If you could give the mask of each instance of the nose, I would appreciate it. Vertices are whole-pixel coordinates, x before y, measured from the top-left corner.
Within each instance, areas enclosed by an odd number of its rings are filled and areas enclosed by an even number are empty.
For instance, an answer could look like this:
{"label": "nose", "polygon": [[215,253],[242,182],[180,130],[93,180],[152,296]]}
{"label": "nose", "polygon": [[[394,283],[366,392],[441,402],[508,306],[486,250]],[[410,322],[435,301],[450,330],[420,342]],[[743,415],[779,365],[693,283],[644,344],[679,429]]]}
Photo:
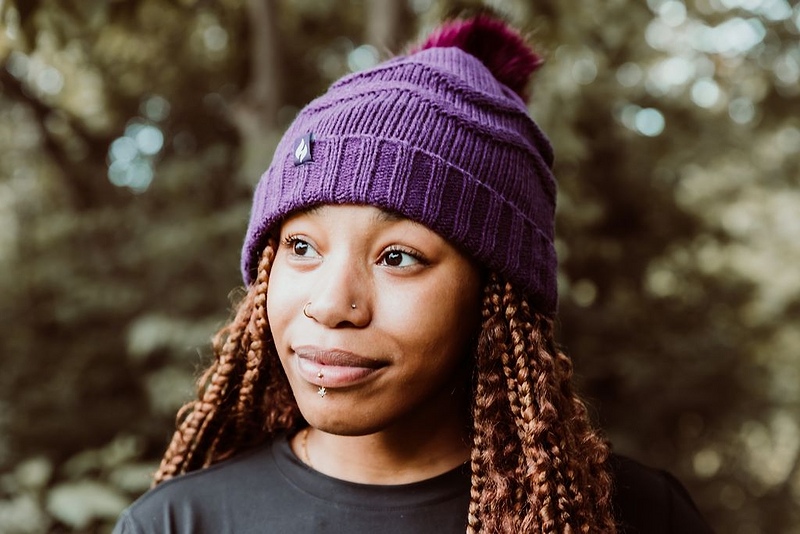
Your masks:
{"label": "nose", "polygon": [[354,327],[361,328],[369,324],[371,317],[371,308],[369,271],[367,267],[359,265],[358,262],[335,258],[329,256],[318,269],[303,310],[306,317],[330,328]]}

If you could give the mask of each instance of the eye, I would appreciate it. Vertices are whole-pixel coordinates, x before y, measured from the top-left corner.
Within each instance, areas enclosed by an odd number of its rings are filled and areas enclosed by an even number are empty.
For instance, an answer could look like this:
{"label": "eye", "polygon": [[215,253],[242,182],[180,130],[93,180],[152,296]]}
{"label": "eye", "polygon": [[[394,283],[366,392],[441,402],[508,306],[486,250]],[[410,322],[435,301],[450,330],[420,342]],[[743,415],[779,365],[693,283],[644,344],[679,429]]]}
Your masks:
{"label": "eye", "polygon": [[283,240],[283,245],[291,250],[293,255],[301,257],[314,257],[319,255],[313,247],[306,241],[295,235],[288,235]]}
{"label": "eye", "polygon": [[390,249],[381,257],[381,263],[393,267],[410,267],[419,263],[424,263],[420,255],[411,251],[396,249]]}

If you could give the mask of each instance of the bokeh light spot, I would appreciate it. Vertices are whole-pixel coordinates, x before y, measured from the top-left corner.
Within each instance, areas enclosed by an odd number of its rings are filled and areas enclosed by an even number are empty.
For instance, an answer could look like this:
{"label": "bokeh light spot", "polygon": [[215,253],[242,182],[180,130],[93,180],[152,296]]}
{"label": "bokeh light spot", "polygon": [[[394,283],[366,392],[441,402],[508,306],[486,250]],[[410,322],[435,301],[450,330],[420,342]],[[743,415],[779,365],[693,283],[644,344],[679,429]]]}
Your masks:
{"label": "bokeh light spot", "polygon": [[695,454],[693,460],[693,469],[697,475],[703,478],[709,478],[714,476],[719,470],[722,463],[721,458],[718,452],[712,449],[703,449]]}
{"label": "bokeh light spot", "polygon": [[140,112],[149,119],[158,122],[163,120],[168,117],[171,107],[168,101],[162,97],[157,95],[153,95],[142,102],[140,106]]}
{"label": "bokeh light spot", "polygon": [[631,130],[636,130],[635,121],[637,113],[641,110],[640,106],[633,104],[628,104],[623,107],[619,117],[620,122],[626,127]]}
{"label": "bokeh light spot", "polygon": [[639,84],[643,78],[643,72],[641,68],[637,63],[631,62],[627,62],[619,67],[616,72],[616,78],[620,85],[627,87],[633,87]]}
{"label": "bokeh light spot", "polygon": [[797,84],[800,79],[800,59],[796,56],[788,52],[776,58],[773,66],[773,70],[778,80],[783,84],[788,86]]}
{"label": "bokeh light spot", "polygon": [[683,57],[671,57],[659,63],[652,68],[650,74],[651,81],[656,84],[667,88],[686,84],[695,76],[695,66],[693,62]]}
{"label": "bokeh light spot", "polygon": [[164,138],[162,132],[157,128],[150,125],[145,125],[136,133],[135,140],[139,151],[143,154],[150,156],[158,153],[162,149]]}
{"label": "bokeh light spot", "polygon": [[786,126],[779,131],[777,137],[778,146],[785,154],[795,154],[800,153],[800,129],[793,126]]}
{"label": "bokeh light spot", "polygon": [[793,12],[792,8],[786,0],[767,0],[760,3],[760,9],[757,11],[769,20],[776,21],[784,20],[790,18]]}
{"label": "bokeh light spot", "polygon": [[129,123],[126,127],[124,132],[125,136],[135,139],[136,136],[141,129],[145,127],[145,124],[136,120]]}
{"label": "bokeh light spot", "polygon": [[361,45],[348,54],[348,67],[354,72],[370,68],[376,65],[379,60],[379,55],[377,50],[371,45]]}
{"label": "bokeh light spot", "polygon": [[753,120],[755,113],[755,108],[753,103],[749,98],[743,97],[735,98],[729,103],[728,110],[730,118],[735,122],[739,124],[746,124]]}
{"label": "bokeh light spot", "polygon": [[128,175],[127,171],[130,165],[130,161],[116,160],[109,167],[108,172],[108,176],[111,183],[119,187],[128,186]]}
{"label": "bokeh light spot", "polygon": [[574,301],[578,306],[587,307],[593,304],[597,296],[597,287],[595,283],[588,279],[583,279],[576,281],[572,287],[571,294]]}
{"label": "bokeh light spot", "polygon": [[686,7],[681,1],[675,0],[669,0],[662,3],[658,8],[658,14],[667,25],[674,27],[681,25],[687,19],[687,12]]}
{"label": "bokeh light spot", "polygon": [[38,88],[46,94],[55,95],[59,93],[63,87],[64,83],[64,79],[61,73],[53,67],[48,66],[39,71],[36,77],[36,84]]}
{"label": "bokeh light spot", "polygon": [[578,83],[582,85],[587,85],[593,82],[598,74],[597,66],[593,58],[589,57],[583,57],[574,61],[572,65],[571,72],[572,78]]}
{"label": "bokeh light spot", "polygon": [[136,192],[142,192],[148,188],[152,181],[154,174],[152,166],[150,162],[145,160],[140,159],[131,163],[127,170],[128,174],[128,186]]}
{"label": "bokeh light spot", "polygon": [[6,60],[6,70],[13,76],[18,79],[25,77],[28,71],[29,65],[29,58],[23,53],[15,50],[11,52]]}
{"label": "bokeh light spot", "polygon": [[163,147],[165,139],[161,130],[154,125],[143,122],[141,118],[136,118],[128,123],[124,135],[114,140],[109,149],[109,156],[108,179],[115,185],[129,188],[136,193],[144,192],[150,185],[154,177],[154,159]]}
{"label": "bokeh light spot", "polygon": [[714,80],[709,78],[701,78],[694,83],[691,89],[691,97],[693,102],[697,105],[704,108],[710,108],[714,106],[720,98],[721,94],[720,88]]}
{"label": "bokeh light spot", "polygon": [[216,52],[224,50],[227,46],[228,40],[228,34],[225,29],[218,25],[214,24],[206,28],[203,32],[203,42],[207,49]]}
{"label": "bokeh light spot", "polygon": [[665,118],[661,112],[654,108],[644,108],[637,111],[634,120],[634,124],[636,131],[645,136],[652,137],[660,135],[663,131],[665,127]]}
{"label": "bokeh light spot", "polygon": [[709,53],[718,53],[732,57],[746,52],[754,47],[763,40],[767,32],[762,22],[757,18],[744,19],[740,17],[734,17],[714,27],[710,27],[703,24],[698,24],[691,36],[692,45],[695,49]]}
{"label": "bokeh light spot", "polygon": [[129,137],[123,136],[112,142],[110,149],[110,157],[115,162],[129,162],[134,160],[138,154],[138,150],[137,143]]}
{"label": "bokeh light spot", "polygon": [[419,15],[427,12],[431,9],[433,4],[433,0],[410,0],[409,4],[413,12]]}
{"label": "bokeh light spot", "polygon": [[660,19],[653,19],[648,25],[645,31],[645,40],[651,47],[657,50],[668,50],[673,41],[673,30]]}

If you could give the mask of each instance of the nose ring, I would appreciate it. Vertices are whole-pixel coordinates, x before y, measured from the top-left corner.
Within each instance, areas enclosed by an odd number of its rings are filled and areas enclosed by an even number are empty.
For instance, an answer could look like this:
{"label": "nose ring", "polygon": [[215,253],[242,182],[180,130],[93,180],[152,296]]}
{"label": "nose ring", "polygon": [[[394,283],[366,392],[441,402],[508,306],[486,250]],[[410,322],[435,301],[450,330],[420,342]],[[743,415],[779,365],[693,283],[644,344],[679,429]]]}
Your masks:
{"label": "nose ring", "polygon": [[351,306],[351,309],[356,309],[356,307],[357,307],[355,303],[353,303],[349,306]]}

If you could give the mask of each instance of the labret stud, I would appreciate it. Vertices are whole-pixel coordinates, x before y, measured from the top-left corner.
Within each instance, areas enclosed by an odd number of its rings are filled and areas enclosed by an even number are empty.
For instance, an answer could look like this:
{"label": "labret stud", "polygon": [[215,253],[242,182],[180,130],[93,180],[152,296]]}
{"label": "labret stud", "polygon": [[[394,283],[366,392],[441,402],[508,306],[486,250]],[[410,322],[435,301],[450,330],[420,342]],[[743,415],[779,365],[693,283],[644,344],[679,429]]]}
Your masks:
{"label": "labret stud", "polygon": [[[326,393],[326,389],[324,386],[320,386],[318,390],[318,394],[320,397],[324,397]],[[321,370],[320,370],[317,375],[319,379],[323,378],[323,374]]]}

